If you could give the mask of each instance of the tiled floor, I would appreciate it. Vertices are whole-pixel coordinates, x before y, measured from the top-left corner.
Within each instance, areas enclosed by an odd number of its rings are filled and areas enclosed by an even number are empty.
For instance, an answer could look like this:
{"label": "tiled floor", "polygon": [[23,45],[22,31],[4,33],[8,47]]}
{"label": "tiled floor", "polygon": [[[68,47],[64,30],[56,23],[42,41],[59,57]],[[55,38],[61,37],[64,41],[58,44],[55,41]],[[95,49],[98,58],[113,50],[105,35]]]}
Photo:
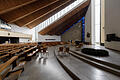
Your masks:
{"label": "tiled floor", "polygon": [[[101,46],[87,45],[86,45],[82,47],[85,48],[83,47],[87,48],[85,47],[90,48],[103,49],[107,50],[108,51],[109,51],[110,56],[108,57],[96,57],[88,55],[91,57],[93,57],[97,59],[109,62],[115,64],[120,65],[120,52],[107,49],[105,47]],[[76,47],[70,47],[72,48],[70,49],[82,54],[81,51],[76,51],[75,48]]]}
{"label": "tiled floor", "polygon": [[54,52],[53,52],[55,48],[49,48],[49,54],[50,54],[48,58],[48,59],[43,58],[41,59],[40,60],[38,56],[37,59],[35,58],[31,61],[26,64],[25,66],[25,70],[20,77],[19,80],[72,80],[72,79],[64,70],[60,65],[56,59],[54,55]]}
{"label": "tiled floor", "polygon": [[75,73],[73,74],[75,74],[82,80],[120,80],[120,77],[114,75],[104,71],[95,67],[83,62],[84,61],[81,61],[76,58],[72,56],[64,57],[60,57],[58,56],[61,62],[65,65],[73,72]]}
{"label": "tiled floor", "polygon": [[[25,69],[24,71],[20,77],[19,80],[72,80],[72,79],[64,70],[58,62],[55,57],[54,54],[55,47],[51,47],[50,49],[49,47],[49,54],[50,54],[48,58],[49,59],[42,58],[42,59],[38,56],[33,58],[32,61],[26,63],[28,64],[25,65]],[[118,77],[116,76],[99,69],[90,65],[79,60],[74,57],[70,56],[71,57],[66,57],[61,59],[62,62],[68,66],[70,70],[73,70],[76,75],[78,75],[81,80],[120,80],[120,77]],[[118,53],[117,55],[119,55]]]}

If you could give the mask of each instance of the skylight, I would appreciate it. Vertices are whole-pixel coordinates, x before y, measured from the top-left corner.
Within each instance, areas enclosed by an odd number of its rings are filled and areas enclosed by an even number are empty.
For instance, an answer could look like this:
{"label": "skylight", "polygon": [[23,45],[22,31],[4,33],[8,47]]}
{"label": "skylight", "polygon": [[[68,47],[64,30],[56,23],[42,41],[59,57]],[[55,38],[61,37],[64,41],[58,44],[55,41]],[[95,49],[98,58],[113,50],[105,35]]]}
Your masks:
{"label": "skylight", "polygon": [[43,29],[50,25],[51,24],[55,21],[62,17],[66,14],[70,12],[71,10],[75,8],[79,5],[81,5],[82,1],[83,2],[87,0],[77,0],[71,4],[57,13],[46,20],[35,27],[38,32]]}

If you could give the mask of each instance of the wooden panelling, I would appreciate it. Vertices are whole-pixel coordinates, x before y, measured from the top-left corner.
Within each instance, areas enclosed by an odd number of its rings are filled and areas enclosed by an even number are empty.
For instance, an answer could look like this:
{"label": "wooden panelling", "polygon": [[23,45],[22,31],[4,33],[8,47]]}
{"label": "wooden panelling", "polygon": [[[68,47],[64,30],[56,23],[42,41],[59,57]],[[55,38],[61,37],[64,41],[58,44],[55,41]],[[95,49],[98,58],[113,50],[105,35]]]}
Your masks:
{"label": "wooden panelling", "polygon": [[5,66],[0,68],[0,72],[1,72],[6,68],[15,60],[19,57],[17,56],[15,56],[13,57],[3,65]]}
{"label": "wooden panelling", "polygon": [[87,6],[86,8],[84,8],[80,11],[65,21],[61,24],[54,28],[46,34],[53,35],[53,34],[56,35],[60,35],[66,30],[69,28],[80,19],[84,16],[85,16],[86,12],[88,8]]}
{"label": "wooden panelling", "polygon": [[[42,22],[50,17],[56,13],[64,8],[76,0],[66,0],[65,2],[65,0],[62,2],[63,4],[60,5],[60,2],[58,6],[56,3],[56,7],[55,7],[51,10],[41,17],[37,19],[33,22],[27,25],[29,28],[32,28],[36,26]],[[64,2],[65,3],[63,3],[63,2]]]}
{"label": "wooden panelling", "polygon": [[40,18],[39,18],[33,22],[27,25],[27,27],[31,28],[35,27],[39,24],[52,16],[64,8],[69,5],[76,0],[71,0],[69,1],[68,1],[61,5],[57,7],[50,11],[51,12],[46,13],[46,15],[45,15]]}
{"label": "wooden panelling", "polygon": [[54,2],[59,1],[57,0],[37,0],[37,1],[30,4],[24,6],[16,9],[8,12],[4,14],[0,15],[0,18],[4,20],[9,23],[13,22],[20,19],[33,13],[49,5]]}
{"label": "wooden panelling", "polygon": [[33,23],[37,21],[35,20],[37,20],[42,17],[51,12],[55,9],[62,4],[67,2],[68,1],[70,0],[61,0],[59,1],[58,1],[40,10],[36,11],[36,12],[21,19],[15,22],[17,25],[21,26],[25,26],[33,22]]}
{"label": "wooden panelling", "polygon": [[72,16],[76,14],[83,9],[89,5],[90,1],[91,0],[89,0],[85,2],[75,9],[62,18],[50,25],[41,31],[39,33],[43,35],[47,34],[48,32],[60,25],[65,21],[72,17]]}
{"label": "wooden panelling", "polygon": [[0,0],[0,14],[2,14],[9,11],[20,7],[31,3],[37,0]]}
{"label": "wooden panelling", "polygon": [[[29,27],[27,28],[32,28],[37,26],[39,24],[52,16],[61,10],[75,1],[77,0],[0,0],[0,18],[6,22],[8,23],[12,23],[16,24],[21,27],[24,26]],[[59,20],[50,25],[46,28],[41,31],[40,34],[60,34],[66,29],[68,29],[63,27],[64,26],[69,26],[73,24],[71,23],[74,23],[78,18],[76,19],[75,17],[74,21],[72,20],[68,20],[72,17],[78,13],[81,13],[80,11],[86,7],[90,2],[92,0],[87,0],[85,3],[81,4],[82,5],[78,7],[70,13]],[[86,13],[82,13],[84,14]],[[81,14],[79,14],[81,15],[83,14]],[[63,28],[65,29],[62,29]]]}
{"label": "wooden panelling", "polygon": [[47,19],[52,16],[56,13],[64,8],[69,5],[76,0],[71,0],[69,1],[68,1],[61,5],[52,10],[45,15],[31,23],[26,26],[30,28],[31,28],[35,27],[39,24]]}

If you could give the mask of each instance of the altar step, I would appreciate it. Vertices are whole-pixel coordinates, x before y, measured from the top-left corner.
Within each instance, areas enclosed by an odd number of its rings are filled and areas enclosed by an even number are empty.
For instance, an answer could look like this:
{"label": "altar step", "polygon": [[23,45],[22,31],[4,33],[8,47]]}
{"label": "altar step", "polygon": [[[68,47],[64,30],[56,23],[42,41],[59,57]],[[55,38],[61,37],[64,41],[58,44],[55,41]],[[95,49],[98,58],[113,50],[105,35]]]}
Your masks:
{"label": "altar step", "polygon": [[104,61],[93,58],[89,56],[87,56],[83,54],[78,53],[74,51],[71,51],[70,54],[75,57],[91,65],[101,69],[105,71],[109,72],[115,75],[120,76],[120,66],[115,64]]}
{"label": "altar step", "polygon": [[[100,60],[90,56],[85,54],[76,52],[71,50],[71,52],[77,54],[75,55],[81,56],[88,59],[96,62],[110,67],[113,68],[120,70],[120,65],[114,64],[111,62],[111,63],[106,61]],[[101,58],[102,58],[102,57],[101,56]]]}
{"label": "altar step", "polygon": [[[118,80],[120,79],[120,75],[117,75],[116,77],[117,72],[116,74],[110,74],[112,73],[103,69],[107,69],[105,68],[101,69],[101,66],[99,67],[94,66],[97,64],[90,65],[92,64],[88,64],[88,60],[84,59],[86,60],[82,60],[85,58],[80,59],[79,57],[77,58],[76,59],[77,54],[75,57],[72,55],[72,52],[70,56],[68,55],[69,56],[62,55],[58,55],[58,53],[59,52],[55,51],[55,55],[57,59],[66,72],[71,76],[73,80]],[[97,66],[99,66],[98,64]]]}

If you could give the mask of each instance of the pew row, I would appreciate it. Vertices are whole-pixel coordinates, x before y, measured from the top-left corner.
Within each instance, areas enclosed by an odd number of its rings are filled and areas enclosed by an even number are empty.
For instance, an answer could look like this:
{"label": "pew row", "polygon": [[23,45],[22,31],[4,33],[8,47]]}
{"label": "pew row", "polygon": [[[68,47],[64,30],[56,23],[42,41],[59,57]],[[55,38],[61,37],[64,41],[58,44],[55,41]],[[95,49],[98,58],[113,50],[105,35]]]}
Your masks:
{"label": "pew row", "polygon": [[[30,56],[34,56],[29,54],[34,54],[38,52],[37,45],[38,44],[33,44],[25,45],[21,44],[23,45],[20,44],[20,47],[18,44],[19,47],[14,48],[16,47],[13,47],[12,47],[10,51],[8,50],[5,51],[4,49],[7,49],[8,45],[4,45],[4,47],[3,51],[1,50],[0,58],[1,62],[3,57],[4,59],[5,57],[6,61],[4,61],[1,63],[0,64],[0,80],[4,80],[2,79],[7,80],[17,80],[20,75],[24,70],[24,66],[26,62],[28,57]],[[17,45],[15,43],[15,46]],[[25,58],[24,59],[24,60],[21,59]],[[9,46],[11,46],[10,44]],[[2,53],[3,52],[5,53]]]}

